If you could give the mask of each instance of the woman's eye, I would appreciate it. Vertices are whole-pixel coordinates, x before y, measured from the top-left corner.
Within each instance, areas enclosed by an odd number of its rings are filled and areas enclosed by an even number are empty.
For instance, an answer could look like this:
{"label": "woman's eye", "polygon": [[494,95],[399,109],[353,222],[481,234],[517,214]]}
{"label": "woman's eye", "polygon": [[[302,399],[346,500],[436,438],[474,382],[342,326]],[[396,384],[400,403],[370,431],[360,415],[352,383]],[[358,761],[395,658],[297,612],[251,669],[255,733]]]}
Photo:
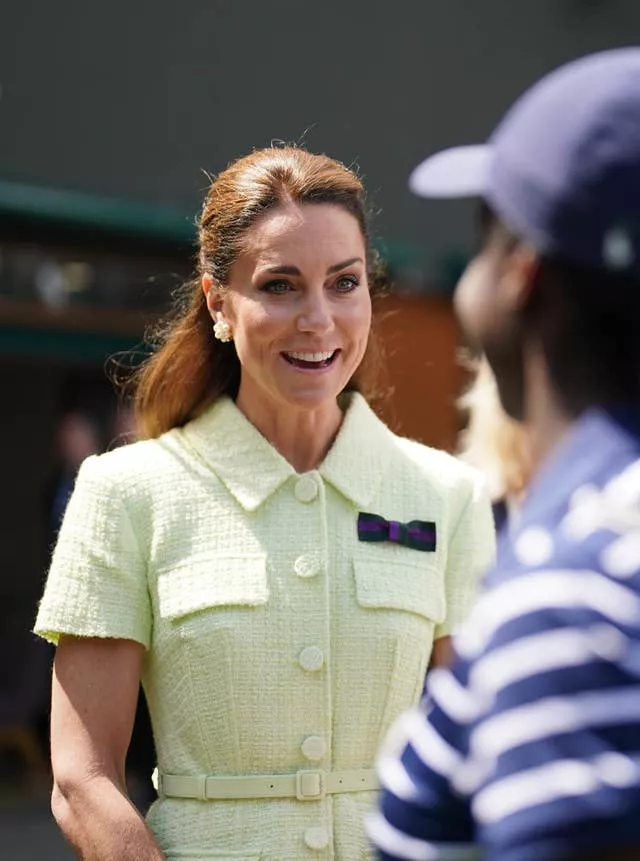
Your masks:
{"label": "woman's eye", "polygon": [[356,288],[359,284],[359,280],[354,276],[341,276],[336,282],[336,288],[338,292],[345,293],[350,292]]}
{"label": "woman's eye", "polygon": [[264,292],[275,294],[283,294],[289,291],[291,287],[288,282],[280,280],[278,281],[271,281],[263,285],[264,286],[260,289]]}

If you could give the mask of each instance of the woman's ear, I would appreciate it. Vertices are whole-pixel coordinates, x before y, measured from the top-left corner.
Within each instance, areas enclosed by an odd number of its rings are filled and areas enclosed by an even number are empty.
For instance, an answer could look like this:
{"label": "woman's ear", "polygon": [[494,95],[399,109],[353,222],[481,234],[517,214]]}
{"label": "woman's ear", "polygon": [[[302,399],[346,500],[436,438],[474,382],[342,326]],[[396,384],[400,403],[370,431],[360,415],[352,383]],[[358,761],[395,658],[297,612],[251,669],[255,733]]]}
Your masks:
{"label": "woman's ear", "polygon": [[206,273],[202,276],[201,283],[207,306],[212,319],[217,320],[222,309],[223,305],[223,298],[219,288],[210,274]]}

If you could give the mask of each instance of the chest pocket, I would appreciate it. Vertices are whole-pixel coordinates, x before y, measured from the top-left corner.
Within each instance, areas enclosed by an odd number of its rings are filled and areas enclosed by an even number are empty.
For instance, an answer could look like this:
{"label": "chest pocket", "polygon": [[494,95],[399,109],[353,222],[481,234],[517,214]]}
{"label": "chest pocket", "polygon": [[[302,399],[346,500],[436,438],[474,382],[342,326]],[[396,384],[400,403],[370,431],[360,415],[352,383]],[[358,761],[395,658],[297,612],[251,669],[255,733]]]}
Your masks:
{"label": "chest pocket", "polygon": [[266,556],[262,554],[244,555],[216,555],[211,557],[195,560],[184,566],[158,576],[158,599],[161,618],[171,621],[208,609],[228,607],[257,607],[267,603],[269,596]]}
{"label": "chest pocket", "polygon": [[369,548],[366,553],[357,554],[353,561],[357,601],[362,608],[400,610],[419,615],[437,624],[441,624],[445,619],[446,605],[442,572],[426,554],[404,548],[390,547],[386,544],[379,548]]}

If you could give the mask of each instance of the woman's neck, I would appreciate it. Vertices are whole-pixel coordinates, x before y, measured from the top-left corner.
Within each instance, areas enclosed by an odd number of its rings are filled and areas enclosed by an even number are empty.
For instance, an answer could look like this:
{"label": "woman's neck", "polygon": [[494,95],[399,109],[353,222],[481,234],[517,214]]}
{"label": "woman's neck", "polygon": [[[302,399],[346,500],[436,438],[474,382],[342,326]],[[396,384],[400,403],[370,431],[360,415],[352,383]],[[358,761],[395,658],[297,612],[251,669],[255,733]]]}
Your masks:
{"label": "woman's neck", "polygon": [[255,398],[243,396],[242,387],[235,403],[245,416],[283,457],[289,462],[298,473],[304,473],[317,468],[325,458],[339,430],[343,416],[338,403],[334,401],[315,410],[303,410],[273,403],[259,402]]}

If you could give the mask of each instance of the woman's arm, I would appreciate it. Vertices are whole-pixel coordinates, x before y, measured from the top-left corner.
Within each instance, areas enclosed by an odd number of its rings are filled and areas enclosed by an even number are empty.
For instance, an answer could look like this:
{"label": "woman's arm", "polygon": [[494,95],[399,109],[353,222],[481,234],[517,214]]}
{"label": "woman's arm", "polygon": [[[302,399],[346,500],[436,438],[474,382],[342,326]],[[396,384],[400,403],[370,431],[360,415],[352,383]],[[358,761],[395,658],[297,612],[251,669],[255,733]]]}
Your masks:
{"label": "woman's arm", "polygon": [[52,811],[63,833],[82,861],[162,861],[165,857],[144,821],[128,797],[125,778],[125,760],[133,726],[144,648],[132,640],[65,637],[60,638],[54,664],[52,692],[51,741],[53,776]]}
{"label": "woman's arm", "polygon": [[452,644],[452,640],[451,636],[442,636],[434,642],[432,649],[431,657],[429,665],[430,670],[436,667],[449,666],[453,657]]}

